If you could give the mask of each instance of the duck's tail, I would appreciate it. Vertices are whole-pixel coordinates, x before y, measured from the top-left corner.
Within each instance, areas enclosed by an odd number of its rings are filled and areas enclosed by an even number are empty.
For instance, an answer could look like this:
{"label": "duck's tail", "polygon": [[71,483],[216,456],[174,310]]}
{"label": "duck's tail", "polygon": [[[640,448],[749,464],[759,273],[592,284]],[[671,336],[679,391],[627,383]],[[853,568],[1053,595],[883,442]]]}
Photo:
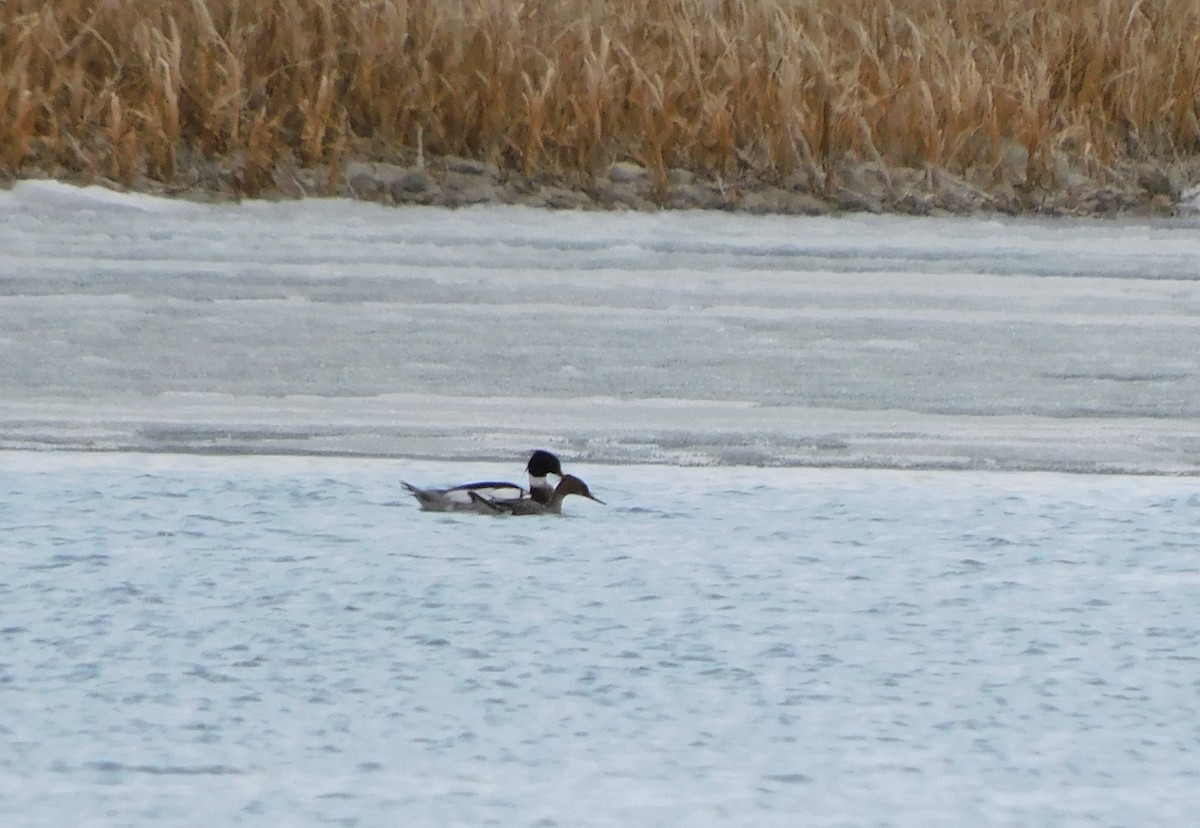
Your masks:
{"label": "duck's tail", "polygon": [[425,490],[419,488],[405,481],[400,481],[403,487],[414,496],[423,510],[429,510],[436,505],[437,498],[431,493]]}

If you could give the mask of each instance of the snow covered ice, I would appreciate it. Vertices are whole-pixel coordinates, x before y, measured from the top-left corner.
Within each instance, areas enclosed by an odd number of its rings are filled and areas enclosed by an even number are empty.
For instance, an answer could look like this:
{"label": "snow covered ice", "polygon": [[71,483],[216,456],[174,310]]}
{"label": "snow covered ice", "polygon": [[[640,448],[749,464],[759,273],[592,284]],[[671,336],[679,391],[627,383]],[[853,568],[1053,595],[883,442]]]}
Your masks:
{"label": "snow covered ice", "polygon": [[588,461],[1196,473],[1200,468],[1200,235],[1197,224],[943,220],[867,217],[804,219],[678,213],[640,214],[557,213],[515,208],[398,210],[338,201],[214,207],[26,182],[0,197],[0,246],[5,295],[0,303],[0,446],[252,451],[507,459],[547,443]]}
{"label": "snow covered ice", "polygon": [[[1186,825],[1200,806],[1200,492],[1199,237],[1191,224],[542,213],[522,209],[390,210],[336,201],[211,207],[28,182],[0,195],[0,598],[0,816],[18,825],[899,825]],[[421,514],[397,481],[429,485],[518,476],[529,448],[554,448],[609,506],[569,499],[560,520]]]}

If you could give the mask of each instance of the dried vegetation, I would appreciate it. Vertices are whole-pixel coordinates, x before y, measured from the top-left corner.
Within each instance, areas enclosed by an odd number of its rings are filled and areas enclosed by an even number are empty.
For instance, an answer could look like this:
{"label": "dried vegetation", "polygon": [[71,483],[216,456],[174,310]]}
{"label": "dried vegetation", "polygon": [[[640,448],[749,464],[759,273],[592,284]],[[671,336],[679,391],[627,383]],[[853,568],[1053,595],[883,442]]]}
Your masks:
{"label": "dried vegetation", "polygon": [[652,193],[664,196],[674,168],[735,186],[754,181],[828,192],[854,164],[952,174],[976,187],[1026,190],[1068,186],[1072,176],[1103,184],[1134,163],[1175,161],[1200,155],[1200,4],[1168,0],[579,0],[7,0],[0,4],[0,173],[9,177],[37,172],[88,180],[169,182],[209,164],[236,193],[254,194],[270,187],[281,167],[319,169],[331,192],[350,157],[413,164],[438,155],[475,158],[506,174],[585,187],[618,160],[644,167]]}

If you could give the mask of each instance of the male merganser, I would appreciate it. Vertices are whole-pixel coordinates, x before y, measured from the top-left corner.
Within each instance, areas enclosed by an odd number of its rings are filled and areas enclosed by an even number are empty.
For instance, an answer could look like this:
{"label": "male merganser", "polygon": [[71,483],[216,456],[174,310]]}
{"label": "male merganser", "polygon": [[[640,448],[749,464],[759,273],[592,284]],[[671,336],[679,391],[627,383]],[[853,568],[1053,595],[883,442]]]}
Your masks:
{"label": "male merganser", "polygon": [[564,477],[559,459],[553,454],[544,450],[536,450],[531,457],[526,467],[526,471],[529,476],[529,493],[531,498],[540,503],[547,503],[552,497],[555,490],[546,479],[548,474],[555,474],[560,480]]}
{"label": "male merganser", "polygon": [[549,474],[564,477],[559,459],[553,454],[544,450],[536,450],[525,467],[529,477],[529,491],[511,482],[487,481],[465,484],[445,489],[421,489],[403,481],[402,485],[416,498],[422,510],[442,512],[455,511],[482,511],[473,498],[480,497],[487,501],[500,503],[511,500],[530,500],[538,504],[550,502],[555,490],[546,479]]}
{"label": "male merganser", "polygon": [[492,499],[479,492],[471,491],[470,496],[473,503],[479,507],[478,511],[499,514],[524,515],[549,514],[561,514],[562,503],[566,496],[573,494],[585,497],[599,503],[605,503],[592,495],[584,481],[572,475],[564,475],[547,502],[539,502],[531,497],[512,499]]}

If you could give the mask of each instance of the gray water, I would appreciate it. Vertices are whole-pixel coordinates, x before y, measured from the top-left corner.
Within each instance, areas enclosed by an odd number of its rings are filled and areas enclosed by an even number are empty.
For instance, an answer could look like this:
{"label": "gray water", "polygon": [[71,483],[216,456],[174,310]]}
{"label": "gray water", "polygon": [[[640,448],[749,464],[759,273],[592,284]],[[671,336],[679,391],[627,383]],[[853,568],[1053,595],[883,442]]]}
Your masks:
{"label": "gray water", "polygon": [[1198,536],[1200,499],[1191,480],[1053,475],[586,466],[575,469],[609,505],[569,499],[562,519],[423,514],[399,489],[397,477],[439,482],[504,475],[506,466],[361,460],[54,454],[0,453],[4,657],[0,661],[0,810],[21,825],[591,825],[1184,825],[1200,804],[1200,661]]}

